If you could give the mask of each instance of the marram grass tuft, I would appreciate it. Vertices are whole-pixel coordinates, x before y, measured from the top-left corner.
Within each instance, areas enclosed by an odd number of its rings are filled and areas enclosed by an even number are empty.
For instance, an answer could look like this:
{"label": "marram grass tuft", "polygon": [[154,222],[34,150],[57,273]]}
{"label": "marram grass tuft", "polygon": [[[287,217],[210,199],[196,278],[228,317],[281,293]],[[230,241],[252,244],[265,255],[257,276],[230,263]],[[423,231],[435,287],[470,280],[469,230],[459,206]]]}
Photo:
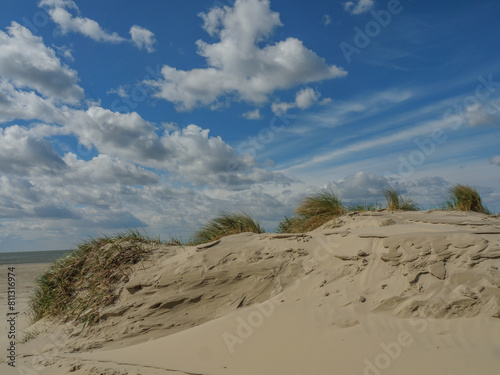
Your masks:
{"label": "marram grass tuft", "polygon": [[99,309],[114,302],[118,296],[116,290],[117,284],[128,277],[132,266],[141,260],[162,242],[158,239],[153,239],[135,230],[130,231],[112,236],[107,236],[91,239],[78,245],[78,249],[59,259],[44,273],[35,280],[36,288],[30,302],[30,307],[33,323],[44,317],[59,317],[65,319],[73,319],[88,324],[96,322],[99,318]]}
{"label": "marram grass tuft", "polygon": [[457,184],[450,189],[449,196],[448,200],[444,203],[443,208],[448,209],[462,211],[470,211],[488,214],[490,214],[490,212],[482,203],[481,197],[475,188],[465,185]]}
{"label": "marram grass tuft", "polygon": [[211,220],[195,233],[193,240],[195,244],[205,243],[217,240],[225,236],[246,232],[263,233],[264,231],[258,222],[250,215],[246,213],[229,213],[223,212],[217,217]]}

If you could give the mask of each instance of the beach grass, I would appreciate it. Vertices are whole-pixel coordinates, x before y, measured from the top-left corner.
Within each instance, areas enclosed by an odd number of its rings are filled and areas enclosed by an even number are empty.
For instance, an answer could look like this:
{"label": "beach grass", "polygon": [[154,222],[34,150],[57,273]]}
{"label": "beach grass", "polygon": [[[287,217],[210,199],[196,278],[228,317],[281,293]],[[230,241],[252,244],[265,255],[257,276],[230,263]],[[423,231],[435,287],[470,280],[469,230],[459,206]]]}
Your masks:
{"label": "beach grass", "polygon": [[351,212],[371,212],[383,209],[383,207],[380,203],[376,202],[372,203],[373,202],[368,202],[365,201],[361,202],[350,202],[346,204],[345,205],[346,209]]}
{"label": "beach grass", "polygon": [[448,198],[443,205],[444,210],[445,209],[461,211],[470,211],[487,214],[491,213],[482,203],[480,195],[475,188],[467,185],[457,184],[450,189]]}
{"label": "beach grass", "polygon": [[331,190],[324,190],[305,197],[295,210],[296,216],[289,218],[285,217],[280,223],[276,231],[279,233],[301,233],[310,231],[317,228],[336,217],[341,215],[347,211],[338,196]]}
{"label": "beach grass", "polygon": [[131,266],[137,263],[161,243],[160,238],[152,238],[147,235],[136,230],[131,230],[111,236],[103,236],[91,239],[80,244],[76,250],[58,260],[44,273],[37,278],[35,291],[29,303],[32,321],[35,322],[44,317],[72,319],[88,324],[98,321],[100,308],[112,304],[118,296],[116,288],[117,284],[126,280],[131,270]]}
{"label": "beach grass", "polygon": [[279,224],[275,231],[277,233],[302,233],[307,232],[308,224],[304,218],[295,216],[289,218],[285,216],[283,220]]}
{"label": "beach grass", "polygon": [[24,334],[22,338],[19,342],[22,344],[26,343],[37,338],[42,332],[36,329],[32,329],[22,333],[24,333]]}
{"label": "beach grass", "polygon": [[387,206],[388,210],[396,211],[400,210],[405,211],[415,211],[419,210],[419,207],[410,196],[403,197],[400,192],[393,188],[389,188],[384,190],[384,197],[386,198]]}
{"label": "beach grass", "polygon": [[264,229],[261,226],[250,214],[242,212],[238,213],[234,213],[222,212],[218,217],[212,219],[196,232],[193,238],[193,244],[199,244],[214,241],[219,239],[225,236],[235,234],[247,232],[260,233],[264,233]]}

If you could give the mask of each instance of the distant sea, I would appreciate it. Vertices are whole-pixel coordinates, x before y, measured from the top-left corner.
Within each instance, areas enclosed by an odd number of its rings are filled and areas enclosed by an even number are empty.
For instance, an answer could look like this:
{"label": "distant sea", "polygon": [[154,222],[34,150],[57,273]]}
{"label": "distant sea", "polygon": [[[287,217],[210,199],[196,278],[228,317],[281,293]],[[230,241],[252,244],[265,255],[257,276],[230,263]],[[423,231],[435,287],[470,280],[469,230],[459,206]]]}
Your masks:
{"label": "distant sea", "polygon": [[69,253],[73,250],[56,250],[54,251],[41,251],[19,252],[14,252],[0,253],[0,265],[18,264],[29,263],[52,263],[59,258]]}

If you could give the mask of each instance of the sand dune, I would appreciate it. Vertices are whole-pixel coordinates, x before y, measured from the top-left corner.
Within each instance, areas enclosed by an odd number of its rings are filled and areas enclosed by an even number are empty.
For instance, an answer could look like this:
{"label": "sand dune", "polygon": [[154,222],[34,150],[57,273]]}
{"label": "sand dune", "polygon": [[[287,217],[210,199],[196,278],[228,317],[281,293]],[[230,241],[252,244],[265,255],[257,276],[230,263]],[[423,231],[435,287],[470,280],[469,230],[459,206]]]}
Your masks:
{"label": "sand dune", "polygon": [[19,367],[26,369],[35,368],[37,374],[288,374],[497,374],[500,362],[500,218],[480,214],[436,211],[394,213],[390,212],[350,213],[307,234],[294,235],[245,233],[226,237],[213,243],[195,247],[158,247],[146,261],[138,264],[129,280],[121,286],[120,297],[115,304],[101,311],[101,321],[94,326],[86,327],[69,322],[62,324],[40,320],[32,329],[46,332],[20,347]]}

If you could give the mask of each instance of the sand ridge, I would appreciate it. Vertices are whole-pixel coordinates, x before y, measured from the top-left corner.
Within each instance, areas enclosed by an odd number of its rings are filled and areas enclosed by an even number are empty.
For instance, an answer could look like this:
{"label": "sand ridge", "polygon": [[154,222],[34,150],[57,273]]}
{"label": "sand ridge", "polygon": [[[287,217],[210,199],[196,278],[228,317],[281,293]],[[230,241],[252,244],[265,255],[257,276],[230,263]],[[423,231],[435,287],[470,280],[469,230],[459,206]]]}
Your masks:
{"label": "sand ridge", "polygon": [[[120,297],[114,305],[102,310],[100,322],[91,328],[69,322],[61,325],[40,321],[35,326],[48,325],[48,333],[59,330],[65,335],[63,340],[53,344],[39,364],[41,373],[110,374],[130,373],[251,374],[416,374],[424,371],[441,374],[496,373],[500,360],[500,221],[498,217],[467,213],[433,210],[420,212],[389,212],[349,213],[307,234],[261,234],[245,233],[226,237],[213,243],[187,247],[160,247],[146,260],[136,265],[134,272],[120,287]],[[30,350],[47,346],[47,333],[24,345],[25,364],[37,360]]]}

